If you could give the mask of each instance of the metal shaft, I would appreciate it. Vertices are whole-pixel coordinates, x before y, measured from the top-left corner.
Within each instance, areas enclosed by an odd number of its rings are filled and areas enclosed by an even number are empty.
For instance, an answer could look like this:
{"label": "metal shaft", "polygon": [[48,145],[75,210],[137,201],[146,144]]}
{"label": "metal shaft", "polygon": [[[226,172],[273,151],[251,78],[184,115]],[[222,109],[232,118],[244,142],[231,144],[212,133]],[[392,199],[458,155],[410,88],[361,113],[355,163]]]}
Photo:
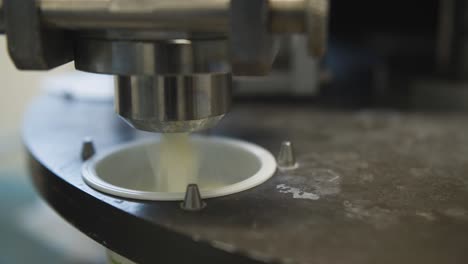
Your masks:
{"label": "metal shaft", "polygon": [[98,1],[80,0],[69,1],[65,0],[41,0],[40,7],[43,17],[44,22],[52,26],[69,29],[149,29],[194,31],[225,32],[227,28],[229,4],[229,0],[169,0],[147,1],[103,0]]}
{"label": "metal shaft", "polygon": [[[50,26],[67,29],[150,29],[198,32],[223,33],[228,33],[230,0],[170,0],[144,1],[143,5],[141,1],[107,0],[94,1],[84,0],[69,1],[65,0],[40,0],[40,7],[44,22]],[[305,9],[307,0],[270,0],[271,31],[275,33],[302,33],[306,31],[305,18]]]}

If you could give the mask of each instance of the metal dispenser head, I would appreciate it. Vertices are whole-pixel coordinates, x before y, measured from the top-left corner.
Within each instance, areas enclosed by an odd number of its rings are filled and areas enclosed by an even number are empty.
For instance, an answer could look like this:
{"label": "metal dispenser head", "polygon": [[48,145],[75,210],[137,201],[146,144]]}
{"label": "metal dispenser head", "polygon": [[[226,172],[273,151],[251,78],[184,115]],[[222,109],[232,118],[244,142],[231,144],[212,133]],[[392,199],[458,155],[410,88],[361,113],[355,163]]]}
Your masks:
{"label": "metal dispenser head", "polygon": [[0,0],[0,33],[5,30],[10,55],[18,68],[28,70],[47,70],[73,60],[77,69],[90,72],[116,75],[115,107],[118,114],[137,129],[159,132],[189,132],[208,128],[216,124],[229,109],[231,94],[231,75],[265,75],[269,73],[274,56],[273,34],[305,34],[308,38],[310,55],[319,56],[324,53],[327,28],[328,0],[134,0],[105,0],[99,1],[79,0]]}
{"label": "metal dispenser head", "polygon": [[191,132],[208,128],[214,126],[224,115],[229,109],[231,97],[231,70],[226,58],[228,56],[226,40],[197,40],[176,39],[172,40],[144,41],[119,41],[85,40],[79,41],[75,51],[80,55],[74,59],[77,69],[101,73],[116,74],[115,83],[115,111],[131,125],[140,130],[170,133],[175,132]]}

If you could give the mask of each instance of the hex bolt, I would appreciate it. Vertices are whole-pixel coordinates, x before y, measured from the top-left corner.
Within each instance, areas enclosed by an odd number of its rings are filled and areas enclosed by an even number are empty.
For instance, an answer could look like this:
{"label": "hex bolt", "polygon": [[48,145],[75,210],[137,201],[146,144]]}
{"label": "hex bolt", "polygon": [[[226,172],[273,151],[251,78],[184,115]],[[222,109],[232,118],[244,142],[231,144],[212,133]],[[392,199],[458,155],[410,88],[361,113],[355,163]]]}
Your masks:
{"label": "hex bolt", "polygon": [[281,169],[294,169],[297,167],[297,163],[295,157],[293,145],[290,141],[283,141],[277,158],[278,167]]}
{"label": "hex bolt", "polygon": [[197,184],[189,184],[187,187],[184,200],[180,205],[182,209],[186,211],[195,212],[200,211],[206,207],[206,203],[203,201]]}
{"label": "hex bolt", "polygon": [[89,159],[94,155],[96,151],[95,150],[94,144],[91,138],[88,137],[84,139],[82,144],[81,155],[82,161],[85,161]]}

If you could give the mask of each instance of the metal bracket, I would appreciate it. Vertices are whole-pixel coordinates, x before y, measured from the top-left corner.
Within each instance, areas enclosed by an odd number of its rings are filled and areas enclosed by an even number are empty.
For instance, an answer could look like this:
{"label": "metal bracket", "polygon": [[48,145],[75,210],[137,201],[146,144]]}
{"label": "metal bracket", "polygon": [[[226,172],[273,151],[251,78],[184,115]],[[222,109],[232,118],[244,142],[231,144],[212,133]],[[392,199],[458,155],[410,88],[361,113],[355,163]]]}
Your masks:
{"label": "metal bracket", "polygon": [[72,41],[64,31],[54,30],[44,28],[41,24],[39,5],[37,0],[4,0],[5,26],[9,53],[17,68],[23,70],[47,70],[66,63],[73,60],[73,48]]}
{"label": "metal bracket", "polygon": [[242,75],[246,76],[255,75],[267,75],[270,71],[273,59],[273,42],[272,37],[269,31],[269,7],[268,0],[232,0],[230,4],[230,42],[232,65],[232,70],[234,75]]}

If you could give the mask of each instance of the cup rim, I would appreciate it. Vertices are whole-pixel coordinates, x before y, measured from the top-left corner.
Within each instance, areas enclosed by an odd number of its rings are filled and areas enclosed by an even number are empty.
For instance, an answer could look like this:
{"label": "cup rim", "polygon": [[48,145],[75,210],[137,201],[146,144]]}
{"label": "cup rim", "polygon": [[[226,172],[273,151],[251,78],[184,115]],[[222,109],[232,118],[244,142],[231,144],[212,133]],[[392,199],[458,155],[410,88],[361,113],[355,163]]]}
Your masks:
{"label": "cup rim", "polygon": [[[123,144],[110,148],[95,155],[91,158],[83,163],[81,170],[83,180],[91,187],[101,192],[120,197],[140,200],[161,201],[180,201],[184,199],[185,192],[155,192],[135,190],[114,185],[104,180],[98,176],[95,168],[101,161],[113,154],[133,148],[137,148],[143,145],[160,142],[159,138],[148,139],[139,140]],[[216,136],[197,136],[191,136],[194,140],[201,141],[208,140],[212,143],[223,144],[240,148],[256,157],[260,164],[260,169],[252,176],[239,182],[221,187],[210,189],[201,189],[200,191],[202,198],[212,198],[230,195],[244,191],[255,187],[265,182],[273,176],[276,171],[276,161],[272,154],[267,150],[257,145],[241,140]]]}

